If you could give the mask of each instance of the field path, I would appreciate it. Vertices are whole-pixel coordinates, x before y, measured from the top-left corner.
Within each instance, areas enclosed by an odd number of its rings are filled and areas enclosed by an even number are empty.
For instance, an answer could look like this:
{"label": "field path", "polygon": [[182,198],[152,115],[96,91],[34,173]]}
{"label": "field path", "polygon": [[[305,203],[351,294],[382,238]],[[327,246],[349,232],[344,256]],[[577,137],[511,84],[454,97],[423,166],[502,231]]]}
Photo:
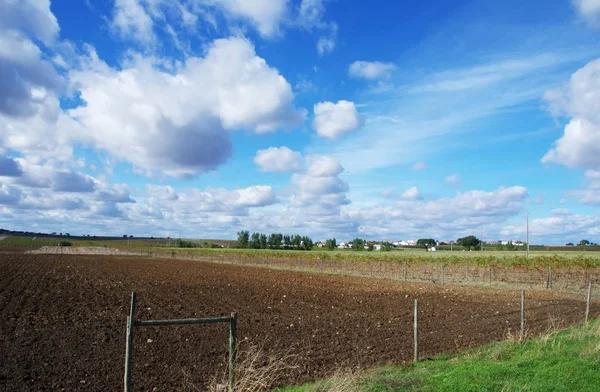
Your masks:
{"label": "field path", "polygon": [[[364,278],[306,274],[258,268],[214,264],[188,260],[127,258],[105,256],[14,254],[6,253],[0,256],[0,390],[21,391],[55,390],[116,391],[122,389],[125,324],[132,290],[138,293],[138,319],[205,317],[225,315],[237,310],[239,317],[239,339],[241,352],[253,345],[262,345],[266,353],[282,357],[285,353],[298,355],[297,367],[283,373],[277,383],[282,384],[298,383],[323,377],[340,368],[367,367],[387,363],[402,364],[412,359],[412,305],[415,297],[419,298],[423,356],[449,352],[505,338],[509,330],[513,334],[518,330],[520,292],[481,290],[426,284],[413,284]],[[225,370],[228,331],[225,325],[135,328],[133,390],[182,390],[188,381],[200,386]],[[549,325],[564,326],[583,319],[584,307],[582,300],[545,292],[530,292],[527,296],[527,319],[530,332],[546,331]],[[594,304],[592,316],[600,315],[600,306]]]}

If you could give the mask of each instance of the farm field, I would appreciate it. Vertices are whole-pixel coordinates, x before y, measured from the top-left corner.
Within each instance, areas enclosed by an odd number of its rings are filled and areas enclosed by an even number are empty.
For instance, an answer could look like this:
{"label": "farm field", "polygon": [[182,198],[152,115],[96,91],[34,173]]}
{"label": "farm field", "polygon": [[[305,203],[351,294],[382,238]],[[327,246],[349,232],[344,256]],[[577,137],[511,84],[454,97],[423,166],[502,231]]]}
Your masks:
{"label": "farm field", "polygon": [[[0,253],[0,355],[3,359],[0,369],[0,389],[13,391],[66,390],[107,391],[122,388],[125,325],[131,292],[138,292],[138,319],[205,317],[226,315],[236,310],[239,315],[238,336],[242,353],[254,345],[262,346],[266,354],[278,356],[295,355],[296,367],[284,371],[274,385],[290,385],[325,377],[337,369],[406,363],[412,359],[412,303],[418,297],[420,305],[422,355],[426,357],[481,345],[517,333],[519,326],[520,292],[483,290],[329,275],[320,275],[172,259],[71,255],[49,255]],[[133,390],[173,390],[189,384],[203,385],[225,370],[228,329],[225,325],[135,328]],[[585,306],[582,299],[546,291],[527,293],[527,326],[530,334],[582,321]],[[600,305],[594,302],[591,316],[600,315]]]}

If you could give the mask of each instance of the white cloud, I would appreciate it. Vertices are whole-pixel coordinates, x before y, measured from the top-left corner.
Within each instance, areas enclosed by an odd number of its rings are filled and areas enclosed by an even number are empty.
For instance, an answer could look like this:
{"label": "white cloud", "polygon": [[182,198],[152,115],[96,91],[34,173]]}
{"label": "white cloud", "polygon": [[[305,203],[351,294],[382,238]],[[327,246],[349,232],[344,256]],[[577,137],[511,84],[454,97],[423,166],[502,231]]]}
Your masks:
{"label": "white cloud", "polygon": [[417,187],[411,187],[399,195],[399,199],[410,201],[419,200],[423,199],[423,198]]}
{"label": "white cloud", "polygon": [[391,197],[394,191],[392,187],[387,187],[381,192],[381,196],[385,197],[386,198]]}
{"label": "white cloud", "polygon": [[397,67],[392,63],[373,61],[375,62],[363,61],[356,61],[349,66],[349,75],[353,77],[360,78],[369,79],[367,80],[385,79],[389,78],[391,74]]}
{"label": "white cloud", "polygon": [[31,34],[47,45],[53,44],[57,37],[60,29],[56,18],[50,10],[50,0],[4,0],[0,2],[0,31],[14,30],[21,29]]}
{"label": "white cloud", "polygon": [[213,169],[227,160],[232,152],[229,130],[246,129],[261,133],[284,127],[298,125],[305,117],[304,111],[294,109],[292,102],[294,97],[289,83],[274,69],[268,66],[263,59],[257,56],[251,43],[243,38],[218,39],[210,46],[204,58],[190,57],[182,65],[176,65],[172,73],[164,71],[164,63],[157,63],[156,59],[136,56],[121,70],[110,68],[92,52],[82,70],[70,72],[70,81],[86,104],[68,112],[89,130],[86,142],[144,169],[158,171],[177,176],[190,176]]}
{"label": "white cloud", "polygon": [[292,172],[299,171],[302,167],[302,153],[293,151],[287,147],[283,146],[281,147],[271,147],[265,150],[259,150],[254,159],[255,164],[259,166],[261,172]]}
{"label": "white cloud", "polygon": [[293,194],[290,199],[290,205],[298,209],[294,212],[299,215],[301,219],[305,220],[310,218],[319,220],[334,216],[335,218],[340,216],[340,207],[350,203],[346,195],[349,189],[348,184],[338,177],[344,170],[337,159],[327,156],[312,156],[307,159],[309,163],[308,171],[302,174],[294,174],[292,177],[292,183],[295,187]]}
{"label": "white cloud", "polygon": [[445,178],[445,182],[449,184],[457,184],[461,182],[462,180],[459,174],[453,174],[451,175],[450,175]]}
{"label": "white cloud", "polygon": [[2,87],[0,91],[0,113],[13,117],[25,117],[33,115],[45,101],[50,93],[57,90],[61,85],[61,80],[51,63],[43,59],[42,51],[34,42],[15,31],[0,31],[0,77],[2,81]]}
{"label": "white cloud", "polygon": [[330,36],[324,36],[319,38],[317,42],[317,48],[318,54],[322,56],[323,55],[333,52],[335,48],[335,38],[334,38]]}
{"label": "white cloud", "polygon": [[337,138],[347,133],[357,130],[361,125],[361,120],[354,103],[349,101],[342,100],[337,103],[329,102],[322,102],[314,105],[314,114],[313,127],[320,136],[327,137],[333,139]]}
{"label": "white cloud", "polygon": [[256,0],[252,1],[242,0],[221,0],[219,1],[211,1],[212,4],[220,6],[227,14],[233,17],[248,20],[255,26],[262,36],[267,37],[271,37],[279,33],[279,25],[286,15],[287,9],[287,0]]}
{"label": "white cloud", "polygon": [[566,125],[563,136],[555,142],[553,147],[542,157],[542,162],[547,163],[551,162],[561,164],[571,168],[582,167],[580,168],[600,169],[600,58],[587,64],[572,75],[568,84],[561,90],[550,91],[544,96],[550,104],[550,110],[555,115],[565,114],[571,117],[570,122]]}
{"label": "white cloud", "polygon": [[422,162],[417,162],[412,166],[412,170],[414,171],[418,171],[425,170],[427,167],[426,163]]}
{"label": "white cloud", "polygon": [[157,38],[154,29],[163,28],[171,37],[175,45],[181,50],[183,46],[180,40],[179,27],[193,31],[197,28],[198,20],[204,21],[216,30],[219,28],[215,15],[220,14],[227,20],[231,31],[237,29],[239,23],[250,25],[258,31],[261,36],[269,38],[280,34],[280,25],[285,20],[288,10],[288,0],[212,0],[194,1],[172,0],[116,0],[113,12],[112,26],[122,37],[132,39],[146,46],[153,46]]}
{"label": "white cloud", "polygon": [[153,21],[140,2],[140,0],[115,0],[114,7],[114,13],[112,23],[113,28],[123,37],[131,38],[148,45],[154,41],[155,37],[153,31]]}
{"label": "white cloud", "polygon": [[575,7],[579,14],[584,18],[591,24],[595,26],[600,26],[600,0],[572,0]]}
{"label": "white cloud", "polygon": [[21,194],[20,190],[12,186],[4,184],[0,184],[0,205],[10,205],[17,204],[21,198]]}

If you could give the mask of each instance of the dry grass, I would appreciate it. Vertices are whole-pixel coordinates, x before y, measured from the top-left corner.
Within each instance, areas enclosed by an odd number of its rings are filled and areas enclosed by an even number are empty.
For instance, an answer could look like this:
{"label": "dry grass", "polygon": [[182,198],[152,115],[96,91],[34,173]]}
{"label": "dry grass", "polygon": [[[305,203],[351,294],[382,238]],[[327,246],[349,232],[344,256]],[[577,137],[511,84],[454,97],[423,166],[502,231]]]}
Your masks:
{"label": "dry grass", "polygon": [[[234,390],[237,392],[251,392],[268,390],[274,386],[283,373],[298,367],[300,356],[287,353],[267,353],[261,345],[253,345],[244,350],[239,350],[237,355],[235,367],[235,377]],[[220,392],[228,390],[228,372],[226,369],[226,373],[214,377],[206,391],[213,392]]]}

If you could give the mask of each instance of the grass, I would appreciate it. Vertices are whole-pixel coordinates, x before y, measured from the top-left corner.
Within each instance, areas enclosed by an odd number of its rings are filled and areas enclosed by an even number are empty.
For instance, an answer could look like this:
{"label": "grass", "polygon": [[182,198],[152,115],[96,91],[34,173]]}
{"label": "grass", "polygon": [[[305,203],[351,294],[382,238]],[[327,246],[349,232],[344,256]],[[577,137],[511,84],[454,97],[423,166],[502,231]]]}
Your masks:
{"label": "grass", "polygon": [[[385,367],[349,377],[355,386],[347,391],[368,392],[401,391],[579,391],[600,391],[600,318],[586,326],[576,327],[559,332],[553,331],[545,335],[528,340],[522,344],[512,339],[491,344],[455,355],[442,355],[430,360],[423,361],[408,367]],[[301,392],[332,391],[338,389],[327,389],[328,380],[301,386],[279,388],[276,392]],[[340,382],[334,379],[332,386]]]}
{"label": "grass", "polygon": [[468,264],[484,266],[496,265],[503,266],[519,266],[532,267],[548,265],[566,267],[574,266],[581,267],[600,267],[600,251],[568,251],[536,250],[530,252],[530,257],[526,258],[524,250],[509,251],[487,250],[482,252],[478,251],[448,251],[426,252],[422,249],[396,249],[389,252],[340,250],[329,251],[318,249],[314,249],[310,251],[237,249],[219,248],[215,249],[205,248],[184,248],[174,247],[177,240],[155,239],[112,239],[72,237],[48,237],[16,236],[12,235],[0,241],[0,247],[22,247],[26,248],[46,246],[57,246],[60,241],[68,240],[74,246],[104,246],[125,249],[169,253],[174,252],[187,254],[210,255],[231,255],[238,258],[265,257],[287,259],[293,259],[335,261],[345,261],[366,262],[372,260],[389,262],[430,263],[459,264]]}

